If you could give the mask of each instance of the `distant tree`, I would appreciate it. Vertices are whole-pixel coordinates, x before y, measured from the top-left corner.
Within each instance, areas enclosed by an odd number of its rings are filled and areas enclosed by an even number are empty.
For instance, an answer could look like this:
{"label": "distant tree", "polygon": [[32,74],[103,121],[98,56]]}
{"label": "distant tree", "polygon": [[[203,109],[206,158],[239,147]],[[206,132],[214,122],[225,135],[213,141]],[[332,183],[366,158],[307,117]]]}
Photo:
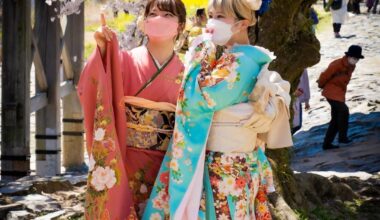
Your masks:
{"label": "distant tree", "polygon": [[[141,45],[143,43],[144,37],[137,27],[139,17],[144,9],[147,2],[147,0],[138,0],[130,1],[126,2],[121,0],[108,0],[103,10],[111,9],[113,11],[117,10],[126,12],[134,17],[134,20],[126,24],[126,32],[118,33],[119,43],[122,48],[131,49]],[[80,13],[80,5],[86,0],[45,0],[46,4],[51,6],[53,2],[57,1],[61,2],[59,8],[54,9],[58,12],[59,10],[59,17],[71,15]],[[52,16],[51,20],[53,21],[56,19]]]}

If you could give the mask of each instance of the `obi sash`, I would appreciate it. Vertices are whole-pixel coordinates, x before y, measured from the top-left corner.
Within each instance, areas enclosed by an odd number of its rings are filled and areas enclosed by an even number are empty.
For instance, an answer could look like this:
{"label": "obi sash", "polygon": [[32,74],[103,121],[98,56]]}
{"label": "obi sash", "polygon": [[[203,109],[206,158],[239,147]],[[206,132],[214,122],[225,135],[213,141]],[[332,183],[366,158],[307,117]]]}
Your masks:
{"label": "obi sash", "polygon": [[126,121],[126,141],[127,146],[145,149],[154,150],[166,151],[174,129],[175,119],[175,107],[172,103],[155,102],[137,97],[129,97],[125,97]]}

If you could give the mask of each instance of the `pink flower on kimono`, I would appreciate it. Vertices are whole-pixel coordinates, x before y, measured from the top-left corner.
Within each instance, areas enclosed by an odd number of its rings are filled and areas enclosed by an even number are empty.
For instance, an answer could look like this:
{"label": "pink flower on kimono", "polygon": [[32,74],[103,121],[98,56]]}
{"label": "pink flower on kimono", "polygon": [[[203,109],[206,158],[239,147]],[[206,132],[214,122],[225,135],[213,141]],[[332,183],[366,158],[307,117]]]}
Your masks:
{"label": "pink flower on kimono", "polygon": [[162,209],[163,204],[161,200],[159,198],[155,198],[154,200],[153,198],[153,207],[156,209]]}
{"label": "pink flower on kimono", "polygon": [[98,128],[95,132],[95,140],[98,141],[103,141],[105,134],[105,130],[102,128]]}
{"label": "pink flower on kimono", "polygon": [[147,186],[144,184],[142,184],[140,188],[140,193],[144,194],[148,192]]}
{"label": "pink flower on kimono", "polygon": [[230,194],[233,196],[241,196],[243,192],[243,189],[239,188],[238,189],[235,185],[234,189],[231,190]]}
{"label": "pink flower on kimono", "polygon": [[107,188],[109,189],[113,187],[114,186],[116,182],[115,171],[109,167],[108,166],[106,167],[97,167],[93,173],[92,174],[91,184],[97,191],[101,191]]}
{"label": "pink flower on kimono", "polygon": [[174,156],[172,157],[177,159],[181,158],[183,155],[183,151],[182,149],[178,147],[174,147],[172,155]]}
{"label": "pink flower on kimono", "polygon": [[230,218],[230,217],[223,213],[223,214],[220,215],[218,219],[221,220],[229,220]]}
{"label": "pink flower on kimono", "polygon": [[169,197],[165,190],[161,190],[158,194],[153,200],[153,207],[157,209],[168,209],[168,205]]}
{"label": "pink flower on kimono", "polygon": [[168,193],[163,190],[161,192],[160,190],[159,196],[164,203],[167,203],[169,201],[169,197]]}
{"label": "pink flower on kimono", "polygon": [[102,142],[103,146],[111,151],[115,151],[115,142],[111,139],[107,139],[109,140],[105,140]]}

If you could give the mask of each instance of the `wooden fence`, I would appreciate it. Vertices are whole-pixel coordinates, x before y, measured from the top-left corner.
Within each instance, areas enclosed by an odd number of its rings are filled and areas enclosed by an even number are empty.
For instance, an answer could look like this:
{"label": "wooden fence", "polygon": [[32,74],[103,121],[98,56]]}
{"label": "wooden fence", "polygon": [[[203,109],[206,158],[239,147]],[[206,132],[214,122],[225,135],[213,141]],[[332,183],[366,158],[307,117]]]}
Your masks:
{"label": "wooden fence", "polygon": [[[2,97],[2,134],[1,157],[1,180],[13,180],[30,174],[30,114],[36,112],[36,174],[43,176],[53,176],[61,173],[61,141],[63,150],[63,164],[67,170],[75,170],[82,166],[84,159],[83,134],[83,120],[78,98],[75,91],[75,85],[78,81],[83,64],[84,36],[84,5],[82,4],[80,14],[67,16],[66,28],[63,27],[55,9],[60,7],[58,1],[49,6],[43,1],[35,1],[34,12],[30,1],[19,0],[3,1],[3,28]],[[33,64],[35,69],[36,93],[35,97],[30,97],[30,84],[31,68]],[[61,115],[61,101],[62,99],[63,117]],[[63,122],[63,131],[60,130]]]}

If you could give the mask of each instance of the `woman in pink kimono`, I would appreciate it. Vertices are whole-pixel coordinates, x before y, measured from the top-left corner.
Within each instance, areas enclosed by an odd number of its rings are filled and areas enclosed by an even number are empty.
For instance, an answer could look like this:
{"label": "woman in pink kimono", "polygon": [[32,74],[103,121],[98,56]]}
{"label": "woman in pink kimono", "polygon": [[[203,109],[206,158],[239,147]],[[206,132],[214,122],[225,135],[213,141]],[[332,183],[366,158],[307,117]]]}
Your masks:
{"label": "woman in pink kimono", "polygon": [[148,43],[130,51],[119,51],[118,43],[115,35],[106,25],[102,16],[102,27],[94,34],[98,47],[90,58],[82,74],[78,87],[78,92],[84,112],[87,146],[90,162],[90,168],[88,180],[88,188],[86,196],[86,219],[137,219],[141,216],[150,193],[173,131],[175,106],[179,91],[184,66],[174,51],[174,46],[185,25],[186,15],[184,4],[179,0],[149,0],[140,27],[148,39]]}

